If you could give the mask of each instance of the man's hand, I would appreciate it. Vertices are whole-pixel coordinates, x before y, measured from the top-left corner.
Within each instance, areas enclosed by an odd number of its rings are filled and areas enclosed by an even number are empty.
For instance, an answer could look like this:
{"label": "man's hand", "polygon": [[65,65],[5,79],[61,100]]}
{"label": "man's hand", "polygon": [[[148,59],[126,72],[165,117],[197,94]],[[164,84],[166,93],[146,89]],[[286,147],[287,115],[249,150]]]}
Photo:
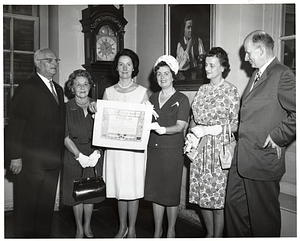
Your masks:
{"label": "man's hand", "polygon": [[191,48],[194,43],[193,39],[191,37],[187,42],[187,47],[186,50],[188,54]]}
{"label": "man's hand", "polygon": [[11,160],[10,169],[11,170],[13,174],[17,174],[20,173],[20,172],[22,168],[22,158],[18,158],[20,159],[13,159]]}
{"label": "man's hand", "polygon": [[269,134],[268,137],[267,137],[263,147],[264,148],[268,146],[272,146],[270,147],[275,148],[277,153],[278,159],[280,159],[281,155],[281,149],[271,138]]}

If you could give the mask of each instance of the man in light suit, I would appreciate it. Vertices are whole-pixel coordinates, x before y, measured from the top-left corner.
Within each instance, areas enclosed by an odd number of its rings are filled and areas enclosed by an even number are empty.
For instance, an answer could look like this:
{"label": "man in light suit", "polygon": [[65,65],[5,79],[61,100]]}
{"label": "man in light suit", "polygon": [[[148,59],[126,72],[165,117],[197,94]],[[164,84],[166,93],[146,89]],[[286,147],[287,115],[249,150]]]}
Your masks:
{"label": "man in light suit", "polygon": [[11,113],[8,126],[8,135],[10,158],[11,159],[10,168],[13,173],[17,175],[14,185],[14,210],[16,215],[15,232],[16,237],[30,238],[37,237],[50,237],[58,178],[61,165],[62,155],[64,148],[64,137],[65,111],[63,90],[58,84],[50,82],[57,71],[59,60],[54,52],[49,49],[45,48],[35,52],[34,57],[34,61],[36,68],[36,72],[31,77],[20,84],[16,90],[12,100]]}
{"label": "man in light suit", "polygon": [[229,237],[280,237],[281,222],[279,198],[280,189],[279,182],[285,172],[285,155],[286,145],[294,139],[296,132],[296,99],[295,76],[289,68],[279,62],[273,52],[274,42],[270,35],[262,31],[258,30],[249,34],[244,40],[245,58],[255,70],[246,88],[241,101],[240,122],[238,133],[238,141],[234,159],[229,174],[225,209],[227,232]]}

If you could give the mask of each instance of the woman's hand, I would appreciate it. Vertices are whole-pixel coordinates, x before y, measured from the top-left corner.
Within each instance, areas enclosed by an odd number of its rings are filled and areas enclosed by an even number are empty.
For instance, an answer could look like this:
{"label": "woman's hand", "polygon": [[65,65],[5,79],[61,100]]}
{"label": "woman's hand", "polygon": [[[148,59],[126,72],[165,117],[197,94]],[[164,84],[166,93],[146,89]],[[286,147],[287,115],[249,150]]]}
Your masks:
{"label": "woman's hand", "polygon": [[166,133],[166,129],[165,127],[161,127],[157,122],[153,122],[152,124],[151,122],[151,130],[155,130],[159,135],[162,135]]}
{"label": "woman's hand", "polygon": [[159,116],[156,111],[155,111],[153,106],[150,101],[146,100],[148,101],[144,101],[143,104],[145,104],[147,108],[147,106],[152,106],[153,108],[152,114],[155,120],[156,120],[160,117]]}
{"label": "woman's hand", "polygon": [[84,155],[81,153],[79,153],[79,157],[75,160],[78,160],[80,164],[83,168],[89,167],[90,165],[90,160],[88,156]]}
{"label": "woman's hand", "polygon": [[198,138],[200,138],[204,136],[209,134],[212,135],[217,135],[221,133],[222,131],[222,126],[220,125],[208,126],[198,125],[192,128],[191,129],[191,130],[195,135]]}
{"label": "woman's hand", "polygon": [[94,167],[97,163],[99,159],[101,156],[100,151],[96,150],[89,156],[89,165],[90,167]]}
{"label": "woman's hand", "polygon": [[97,111],[97,103],[94,101],[90,103],[88,107],[89,111],[92,113],[96,113]]}

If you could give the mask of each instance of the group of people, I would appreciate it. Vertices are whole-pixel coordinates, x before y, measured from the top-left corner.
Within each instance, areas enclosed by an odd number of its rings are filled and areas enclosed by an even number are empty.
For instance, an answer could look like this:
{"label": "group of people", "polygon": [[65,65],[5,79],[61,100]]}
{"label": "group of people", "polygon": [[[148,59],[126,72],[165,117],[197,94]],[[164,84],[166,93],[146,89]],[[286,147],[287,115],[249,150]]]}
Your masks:
{"label": "group of people", "polygon": [[[139,73],[139,59],[136,53],[128,49],[121,50],[115,58],[112,70],[120,79],[116,84],[106,89],[102,99],[108,100],[144,104],[152,104],[154,108],[149,141],[147,150],[104,149],[92,145],[93,114],[97,111],[96,102],[88,96],[92,83],[91,75],[85,70],[75,70],[69,77],[67,86],[75,96],[65,104],[63,100],[63,90],[58,84],[51,82],[56,72],[59,59],[51,49],[40,49],[33,55],[37,73],[19,85],[12,100],[12,108],[8,127],[11,159],[10,170],[17,175],[16,186],[16,237],[50,237],[56,191],[62,159],[63,165],[61,178],[62,186],[62,203],[73,207],[76,224],[76,237],[94,237],[90,225],[94,203],[102,202],[103,197],[77,202],[72,198],[72,182],[81,176],[91,176],[95,170],[103,175],[106,185],[106,198],[114,198],[118,199],[119,228],[116,238],[135,238],[137,234],[135,229],[140,199],[143,198],[152,203],[155,228],[153,237],[158,238],[163,235],[162,222],[166,211],[168,224],[167,238],[176,238],[175,227],[180,197],[182,174],[184,159],[183,148],[187,133],[191,133],[200,140],[201,147],[190,165],[189,201],[200,206],[208,237],[222,237],[225,225],[227,237],[265,237],[280,236],[279,182],[285,171],[285,147],[296,135],[296,121],[295,76],[289,68],[280,63],[273,53],[274,42],[271,35],[257,29],[244,39],[245,58],[255,70],[240,101],[238,90],[234,85],[225,80],[230,71],[229,59],[225,50],[220,47],[214,47],[205,54],[205,72],[210,83],[201,85],[191,104],[192,116],[188,98],[174,88],[179,69],[179,62],[171,55],[164,55],[158,58],[153,67],[154,76],[161,90],[148,97],[147,90],[132,79]],[[219,157],[223,144],[229,140],[229,133],[223,131],[226,125],[230,125],[232,132],[237,132],[237,144],[230,170],[223,170],[220,164]]]}

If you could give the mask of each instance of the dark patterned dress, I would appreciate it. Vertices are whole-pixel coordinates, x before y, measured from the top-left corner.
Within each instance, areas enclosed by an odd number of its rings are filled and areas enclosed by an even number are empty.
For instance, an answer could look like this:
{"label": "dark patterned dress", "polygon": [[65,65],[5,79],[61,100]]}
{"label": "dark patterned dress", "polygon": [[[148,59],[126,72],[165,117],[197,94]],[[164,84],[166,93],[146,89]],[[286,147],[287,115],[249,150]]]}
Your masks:
{"label": "dark patterned dress", "polygon": [[[166,134],[164,135],[160,135],[153,131],[151,131],[150,138],[148,144],[148,149],[145,188],[145,200],[157,203],[166,206],[177,206],[180,202],[180,196],[184,158],[183,153],[183,148],[184,142],[183,133],[177,133],[170,135]],[[176,125],[177,120],[188,121],[190,110],[189,100],[185,95],[177,91],[169,98],[161,108],[159,107],[158,98],[158,92],[153,94],[150,98],[150,102],[154,105],[155,111],[158,113],[159,117],[157,121],[160,126],[166,127]]]}
{"label": "dark patterned dress", "polygon": [[[93,146],[91,142],[92,138],[93,122],[93,118],[89,113],[85,117],[83,109],[76,104],[75,99],[71,99],[66,105],[66,128],[65,137],[69,136],[81,153],[88,156],[93,153],[95,149],[100,149]],[[62,203],[69,206],[73,206],[82,203],[88,204],[95,203],[99,203],[105,199],[102,197],[86,200],[82,202],[75,202],[72,196],[73,186],[73,180],[80,178],[81,174],[82,168],[79,162],[74,158],[74,154],[69,151],[66,148],[63,161],[62,180]],[[98,175],[102,176],[103,157],[103,153],[95,167]],[[84,177],[90,177],[94,175],[93,168],[88,167],[84,169]]]}
{"label": "dark patterned dress", "polygon": [[[198,204],[201,208],[216,209],[220,209],[224,208],[226,186],[228,175],[228,170],[223,170],[220,165],[219,156],[220,151],[224,142],[224,134],[223,132],[218,135],[207,135],[208,140],[206,144],[192,163],[190,167],[190,181],[189,202]],[[196,124],[206,125],[210,126],[217,125],[224,125],[229,123],[234,124],[238,124],[239,98],[238,91],[236,87],[225,80],[221,85],[215,87],[211,84],[202,85],[197,92],[192,104],[193,117]],[[225,136],[225,142],[228,142],[228,133]]]}

